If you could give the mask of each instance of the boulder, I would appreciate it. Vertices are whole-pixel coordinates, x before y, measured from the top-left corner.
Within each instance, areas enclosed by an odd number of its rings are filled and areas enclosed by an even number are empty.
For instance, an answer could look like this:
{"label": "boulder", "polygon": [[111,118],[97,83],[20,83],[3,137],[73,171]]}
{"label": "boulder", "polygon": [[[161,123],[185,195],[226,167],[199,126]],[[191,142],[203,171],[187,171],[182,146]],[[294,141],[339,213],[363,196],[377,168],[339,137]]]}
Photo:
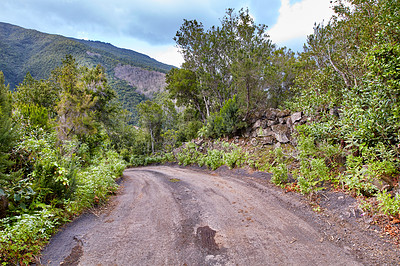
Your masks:
{"label": "boulder", "polygon": [[285,125],[279,124],[280,125],[275,125],[271,127],[277,141],[281,143],[286,143],[290,142],[289,136],[290,132],[289,128]]}
{"label": "boulder", "polygon": [[286,124],[286,118],[282,117],[279,118],[279,123],[282,124]]}
{"label": "boulder", "polygon": [[400,186],[398,183],[397,188],[396,186],[393,190],[393,197],[398,198],[396,199],[400,199]]}
{"label": "boulder", "polygon": [[270,127],[273,125],[275,125],[279,123],[277,120],[267,120],[267,126]]}
{"label": "boulder", "polygon": [[267,120],[275,120],[277,116],[277,111],[275,109],[271,108],[267,109],[267,110],[264,115]]}
{"label": "boulder", "polygon": [[285,117],[290,115],[290,111],[288,110],[282,110],[280,111],[275,115],[279,118]]}
{"label": "boulder", "polygon": [[297,113],[293,113],[291,116],[291,119],[292,123],[295,123],[301,120],[302,116],[302,112],[295,112]]}
{"label": "boulder", "polygon": [[193,142],[195,144],[198,146],[200,146],[204,143],[204,139],[200,138],[196,139],[194,139]]}
{"label": "boulder", "polygon": [[271,145],[275,143],[276,141],[275,137],[273,136],[266,136],[262,138],[261,143],[263,145]]}
{"label": "boulder", "polygon": [[261,125],[261,120],[260,119],[258,120],[254,123],[252,128],[255,129],[259,128]]}
{"label": "boulder", "polygon": [[263,136],[275,136],[274,132],[269,128],[267,128],[263,130],[262,135]]}
{"label": "boulder", "polygon": [[286,123],[289,129],[290,128],[292,131],[293,127],[293,123],[291,117],[289,117],[286,119]]}
{"label": "boulder", "polygon": [[252,144],[250,145],[257,146],[258,144],[258,140],[256,138],[252,138],[250,142]]}

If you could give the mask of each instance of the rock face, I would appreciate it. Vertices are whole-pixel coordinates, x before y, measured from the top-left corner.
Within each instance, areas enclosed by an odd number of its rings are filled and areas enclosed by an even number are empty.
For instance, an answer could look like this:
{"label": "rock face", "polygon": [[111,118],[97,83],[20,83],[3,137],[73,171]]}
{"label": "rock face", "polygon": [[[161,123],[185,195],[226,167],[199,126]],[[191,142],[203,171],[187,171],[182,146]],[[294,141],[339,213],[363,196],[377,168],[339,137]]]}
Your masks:
{"label": "rock face", "polygon": [[286,144],[290,144],[295,145],[294,140],[292,137],[293,132],[295,132],[295,127],[300,124],[304,124],[307,120],[307,117],[304,116],[302,112],[298,112],[292,113],[288,110],[281,110],[272,108],[268,108],[263,114],[258,116],[254,121],[255,121],[248,129],[244,136],[250,138],[254,138],[258,139],[258,142],[264,145]]}
{"label": "rock face", "polygon": [[145,69],[128,65],[119,65],[114,69],[115,73],[115,76],[120,79],[127,81],[130,85],[136,87],[138,92],[142,93],[148,97],[152,97],[154,93],[161,91],[166,87],[165,78],[165,74],[160,72],[154,71],[145,70]]}

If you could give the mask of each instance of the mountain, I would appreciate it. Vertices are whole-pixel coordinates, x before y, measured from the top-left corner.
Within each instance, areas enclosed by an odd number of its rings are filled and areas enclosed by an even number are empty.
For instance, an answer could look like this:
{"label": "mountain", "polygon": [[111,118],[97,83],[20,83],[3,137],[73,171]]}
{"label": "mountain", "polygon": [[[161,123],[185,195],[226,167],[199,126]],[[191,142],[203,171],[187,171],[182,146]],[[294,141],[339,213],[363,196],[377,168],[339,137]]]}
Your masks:
{"label": "mountain", "polygon": [[44,33],[34,30],[27,29],[17,26],[0,22],[0,71],[3,71],[6,82],[12,90],[20,83],[21,83],[28,72],[36,79],[45,79],[49,77],[52,70],[60,65],[67,54],[71,54],[77,61],[81,65],[85,65],[91,67],[100,64],[105,68],[111,85],[117,92],[125,107],[133,111],[137,103],[153,95],[153,93],[162,90],[165,86],[165,75],[173,66],[161,63],[146,55],[130,50],[116,47],[111,44],[98,41],[92,41],[82,40],[51,34]]}

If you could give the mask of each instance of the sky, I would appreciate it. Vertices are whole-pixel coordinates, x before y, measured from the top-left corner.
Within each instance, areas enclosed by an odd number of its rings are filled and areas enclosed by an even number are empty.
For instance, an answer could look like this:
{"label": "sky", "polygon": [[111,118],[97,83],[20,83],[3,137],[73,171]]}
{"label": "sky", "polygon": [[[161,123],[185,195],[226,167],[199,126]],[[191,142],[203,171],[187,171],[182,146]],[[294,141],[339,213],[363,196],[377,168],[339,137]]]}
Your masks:
{"label": "sky", "polygon": [[179,67],[184,60],[179,53],[173,38],[185,19],[190,20],[195,19],[203,24],[206,30],[214,25],[220,25],[220,20],[225,14],[227,7],[236,9],[247,8],[257,24],[264,24],[268,26],[267,32],[271,40],[279,46],[285,46],[295,51],[301,51],[307,35],[312,34],[314,23],[327,22],[333,13],[330,0],[0,0],[0,21],[43,32],[82,39],[95,40],[110,43],[118,47],[130,49],[150,56],[161,62]]}

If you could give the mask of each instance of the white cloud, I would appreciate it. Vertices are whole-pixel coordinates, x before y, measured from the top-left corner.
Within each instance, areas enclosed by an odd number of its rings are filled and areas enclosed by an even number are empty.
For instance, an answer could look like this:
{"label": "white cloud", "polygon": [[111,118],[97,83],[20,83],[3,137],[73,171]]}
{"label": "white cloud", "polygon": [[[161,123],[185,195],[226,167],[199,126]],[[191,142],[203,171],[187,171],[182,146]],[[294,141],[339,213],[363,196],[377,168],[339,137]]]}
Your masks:
{"label": "white cloud", "polygon": [[320,23],[324,21],[327,22],[333,14],[333,10],[331,8],[331,4],[329,0],[304,0],[291,5],[289,0],[281,0],[281,7],[279,10],[279,16],[276,24],[269,29],[268,33],[272,41],[281,45],[282,44],[291,40],[302,38],[306,39],[306,36],[312,34],[314,23]]}
{"label": "white cloud", "polygon": [[149,56],[155,59],[160,62],[178,67],[184,62],[182,55],[178,52],[178,48],[173,45],[165,44],[167,45],[150,45],[146,42],[142,40],[137,39],[124,36],[120,36],[119,38],[111,39],[111,43],[117,47],[129,49]]}
{"label": "white cloud", "polygon": [[160,47],[158,51],[153,51],[151,56],[157,60],[157,61],[178,67],[181,67],[181,64],[184,62],[183,57],[175,46],[166,46],[164,47]]}

